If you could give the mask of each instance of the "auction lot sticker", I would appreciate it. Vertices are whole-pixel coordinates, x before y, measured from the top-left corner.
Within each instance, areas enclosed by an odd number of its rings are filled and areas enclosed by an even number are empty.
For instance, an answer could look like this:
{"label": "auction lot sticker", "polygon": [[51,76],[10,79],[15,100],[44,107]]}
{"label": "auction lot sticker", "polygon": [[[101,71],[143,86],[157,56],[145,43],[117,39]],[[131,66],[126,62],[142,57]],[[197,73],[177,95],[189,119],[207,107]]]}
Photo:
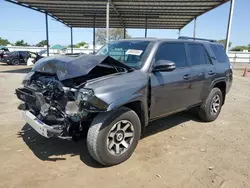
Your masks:
{"label": "auction lot sticker", "polygon": [[143,51],[141,50],[128,49],[126,53],[126,55],[133,55],[140,56],[141,55]]}

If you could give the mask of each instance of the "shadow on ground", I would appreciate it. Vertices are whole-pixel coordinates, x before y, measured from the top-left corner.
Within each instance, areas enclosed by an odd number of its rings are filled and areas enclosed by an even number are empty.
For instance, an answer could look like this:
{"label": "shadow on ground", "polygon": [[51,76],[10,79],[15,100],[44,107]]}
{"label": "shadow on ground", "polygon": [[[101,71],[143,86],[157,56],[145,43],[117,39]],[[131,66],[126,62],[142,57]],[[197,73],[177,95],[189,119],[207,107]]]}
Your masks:
{"label": "shadow on ground", "polygon": [[0,73],[24,73],[25,74],[31,71],[32,68],[16,68],[16,70],[14,66],[13,69],[9,70],[3,70],[1,71],[0,69]]}
{"label": "shadow on ground", "polygon": [[[93,159],[88,152],[86,141],[86,136],[81,138],[76,142],[54,138],[47,139],[41,136],[37,133],[27,124],[25,124],[21,131],[18,133],[18,137],[22,138],[27,145],[39,159],[54,162],[60,160],[66,160],[65,155],[75,156],[78,155],[80,156],[80,160],[87,165],[94,168],[102,168],[102,166]],[[174,115],[168,117],[160,119],[150,123],[148,127],[146,128],[144,133],[142,139],[158,133],[159,132],[167,130],[184,122],[192,120],[199,121],[195,116],[188,113],[185,112]]]}

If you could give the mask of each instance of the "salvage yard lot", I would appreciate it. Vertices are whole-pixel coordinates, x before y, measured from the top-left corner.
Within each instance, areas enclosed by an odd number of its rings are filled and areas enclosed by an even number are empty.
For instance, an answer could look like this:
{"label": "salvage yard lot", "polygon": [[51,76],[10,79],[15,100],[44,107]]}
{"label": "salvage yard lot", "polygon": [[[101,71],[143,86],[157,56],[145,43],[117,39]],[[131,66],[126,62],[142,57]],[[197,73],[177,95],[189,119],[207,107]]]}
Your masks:
{"label": "salvage yard lot", "polygon": [[226,102],[218,119],[211,123],[203,123],[192,114],[185,112],[155,121],[149,125],[135,152],[129,160],[115,167],[104,168],[92,159],[88,153],[85,140],[83,139],[76,143],[70,141],[55,139],[46,139],[39,135],[23,121],[17,107],[21,103],[14,94],[14,89],[19,86],[24,76],[31,69],[24,66],[10,66],[0,63],[0,143],[0,188],[15,187],[21,188],[26,187],[85,187],[89,188],[100,187],[104,188],[153,187],[175,188],[183,187],[187,188],[216,187],[227,188],[250,187],[250,77],[242,77],[243,70],[234,71],[234,80],[232,89],[227,97]]}

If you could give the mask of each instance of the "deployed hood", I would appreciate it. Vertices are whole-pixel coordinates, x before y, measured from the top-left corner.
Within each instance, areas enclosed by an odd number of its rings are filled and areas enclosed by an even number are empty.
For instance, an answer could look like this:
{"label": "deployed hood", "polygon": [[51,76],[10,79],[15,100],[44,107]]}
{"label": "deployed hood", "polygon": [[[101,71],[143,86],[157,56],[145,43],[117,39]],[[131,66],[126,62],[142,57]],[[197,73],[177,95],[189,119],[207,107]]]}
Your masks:
{"label": "deployed hood", "polygon": [[58,78],[60,81],[72,78],[83,76],[88,74],[91,70],[97,66],[104,66],[119,67],[123,68],[127,70],[132,70],[132,68],[116,60],[109,56],[97,55],[82,55],[77,57],[73,57],[62,55],[58,56],[56,56],[44,58],[39,60],[34,66],[32,70],[32,71],[37,72],[42,72],[47,73],[56,74]]}

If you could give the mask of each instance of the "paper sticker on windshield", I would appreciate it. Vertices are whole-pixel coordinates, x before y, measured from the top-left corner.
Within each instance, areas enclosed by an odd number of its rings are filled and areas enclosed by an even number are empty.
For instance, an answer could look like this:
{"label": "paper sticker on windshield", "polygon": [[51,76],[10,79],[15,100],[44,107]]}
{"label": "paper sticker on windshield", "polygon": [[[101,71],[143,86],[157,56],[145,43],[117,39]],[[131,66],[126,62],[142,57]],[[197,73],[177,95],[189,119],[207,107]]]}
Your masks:
{"label": "paper sticker on windshield", "polygon": [[142,50],[138,50],[130,49],[128,51],[127,49],[126,55],[133,55],[140,56],[141,55],[143,51]]}

